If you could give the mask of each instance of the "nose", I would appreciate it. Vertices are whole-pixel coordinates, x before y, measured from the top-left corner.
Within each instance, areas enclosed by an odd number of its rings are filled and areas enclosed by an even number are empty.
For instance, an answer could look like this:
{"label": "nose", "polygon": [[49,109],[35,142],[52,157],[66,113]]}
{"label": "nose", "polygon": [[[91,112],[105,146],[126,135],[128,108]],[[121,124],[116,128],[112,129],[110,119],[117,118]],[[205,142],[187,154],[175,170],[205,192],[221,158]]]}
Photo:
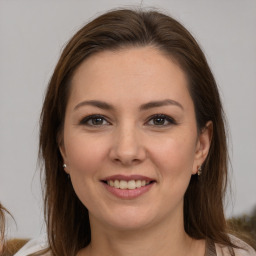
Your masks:
{"label": "nose", "polygon": [[121,127],[117,129],[113,136],[115,136],[114,137],[112,141],[112,145],[110,151],[110,156],[111,160],[124,166],[129,166],[138,164],[142,162],[146,159],[146,151],[144,146],[143,143],[142,137],[138,130],[134,127]]}

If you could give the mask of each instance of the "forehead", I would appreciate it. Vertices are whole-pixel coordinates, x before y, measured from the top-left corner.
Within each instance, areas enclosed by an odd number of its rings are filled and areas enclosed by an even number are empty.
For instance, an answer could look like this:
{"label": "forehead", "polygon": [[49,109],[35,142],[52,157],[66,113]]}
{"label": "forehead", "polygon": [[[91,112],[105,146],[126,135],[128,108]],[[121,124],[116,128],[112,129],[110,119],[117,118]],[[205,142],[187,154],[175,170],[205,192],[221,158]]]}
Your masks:
{"label": "forehead", "polygon": [[104,100],[109,97],[111,99],[120,99],[120,95],[140,99],[145,101],[156,100],[168,97],[185,98],[189,96],[186,76],[182,69],[178,66],[176,62],[154,47],[147,46],[147,47],[126,48],[115,51],[104,51],[93,55],[84,61],[75,72],[71,85],[71,97],[81,101],[83,97],[87,98],[96,97]]}

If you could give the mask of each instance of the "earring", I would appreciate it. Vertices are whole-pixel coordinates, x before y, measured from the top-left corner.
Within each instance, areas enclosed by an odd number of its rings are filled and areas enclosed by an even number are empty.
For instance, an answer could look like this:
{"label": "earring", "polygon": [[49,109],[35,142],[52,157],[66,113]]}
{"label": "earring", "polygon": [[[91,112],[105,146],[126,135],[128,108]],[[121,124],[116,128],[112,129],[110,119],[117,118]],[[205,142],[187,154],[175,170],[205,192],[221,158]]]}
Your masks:
{"label": "earring", "polygon": [[202,167],[201,164],[198,168],[197,176],[198,175],[199,177],[202,173]]}
{"label": "earring", "polygon": [[[64,163],[63,166],[64,169],[68,166]],[[67,176],[70,181],[70,176],[68,172],[67,175]]]}

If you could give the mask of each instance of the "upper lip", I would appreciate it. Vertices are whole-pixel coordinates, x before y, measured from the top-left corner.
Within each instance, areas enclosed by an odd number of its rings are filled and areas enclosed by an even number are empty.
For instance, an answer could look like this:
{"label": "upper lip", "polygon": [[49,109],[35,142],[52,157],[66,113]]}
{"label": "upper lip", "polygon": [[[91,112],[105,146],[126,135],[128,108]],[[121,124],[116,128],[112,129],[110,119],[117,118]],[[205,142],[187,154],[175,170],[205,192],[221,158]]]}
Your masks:
{"label": "upper lip", "polygon": [[127,181],[134,180],[140,180],[153,181],[155,180],[146,176],[138,175],[125,175],[117,174],[119,175],[114,175],[106,177],[107,178],[102,179],[102,181],[108,181],[113,180],[111,181],[118,180],[123,180]]}

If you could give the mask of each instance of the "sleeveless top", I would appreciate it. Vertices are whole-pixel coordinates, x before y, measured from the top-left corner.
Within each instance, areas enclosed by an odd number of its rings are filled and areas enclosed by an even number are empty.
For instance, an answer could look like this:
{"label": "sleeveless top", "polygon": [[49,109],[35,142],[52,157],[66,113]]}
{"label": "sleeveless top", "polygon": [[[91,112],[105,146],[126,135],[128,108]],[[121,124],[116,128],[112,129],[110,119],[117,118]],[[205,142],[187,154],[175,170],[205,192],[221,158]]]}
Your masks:
{"label": "sleeveless top", "polygon": [[[13,255],[16,256],[28,256],[29,254],[37,252],[48,247],[47,238],[46,236],[43,236],[38,239],[35,239],[31,240],[15,254]],[[214,243],[214,242],[210,240],[206,240],[206,244],[205,255],[203,256],[230,256],[230,254],[228,248]],[[230,237],[233,243],[245,249],[234,249],[235,255],[238,256],[256,256],[256,253],[254,249],[247,244],[241,240],[235,237],[230,235]],[[51,252],[47,252],[49,253],[44,254],[44,256],[51,256]]]}

